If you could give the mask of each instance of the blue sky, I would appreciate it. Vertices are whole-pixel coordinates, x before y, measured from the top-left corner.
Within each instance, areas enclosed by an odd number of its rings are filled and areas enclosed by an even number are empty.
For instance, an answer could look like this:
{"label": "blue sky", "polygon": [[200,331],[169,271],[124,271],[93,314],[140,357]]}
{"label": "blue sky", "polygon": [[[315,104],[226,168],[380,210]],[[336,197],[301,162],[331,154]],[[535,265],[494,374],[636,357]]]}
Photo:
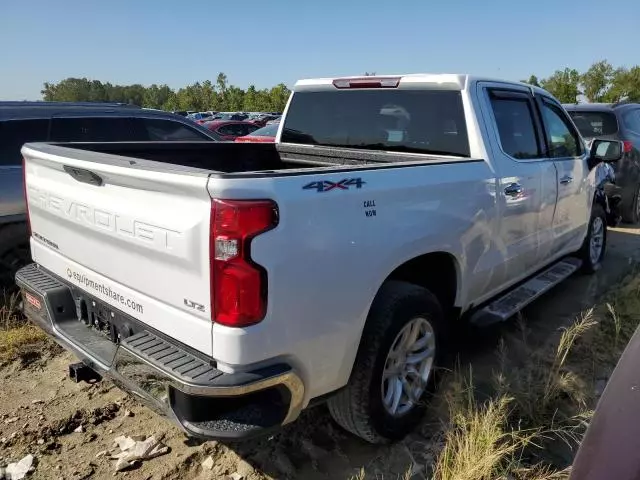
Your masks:
{"label": "blue sky", "polygon": [[472,73],[519,80],[533,73],[542,77],[567,66],[583,70],[599,59],[608,59],[614,66],[640,64],[640,0],[538,0],[534,2],[518,0],[393,0],[319,0],[241,0],[151,0],[0,0],[0,99],[39,99],[42,84],[73,76],[120,83],[167,84],[173,88],[215,77],[219,71],[226,73],[230,82],[244,88],[250,84],[266,88],[282,81],[290,86],[299,78],[359,74],[369,71],[381,73],[439,72]]}

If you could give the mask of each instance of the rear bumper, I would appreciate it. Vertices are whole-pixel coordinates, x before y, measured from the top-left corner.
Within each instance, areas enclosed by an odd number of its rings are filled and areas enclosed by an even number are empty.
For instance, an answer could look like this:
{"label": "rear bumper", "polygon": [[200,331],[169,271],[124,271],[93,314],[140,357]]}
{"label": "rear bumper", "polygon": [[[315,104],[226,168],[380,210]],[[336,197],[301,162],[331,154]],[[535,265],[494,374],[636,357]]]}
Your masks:
{"label": "rear bumper", "polygon": [[296,419],[301,411],[305,385],[290,366],[281,363],[249,372],[229,374],[216,369],[214,363],[200,354],[157,332],[153,331],[121,312],[117,312],[118,317],[126,316],[130,334],[116,343],[89,327],[81,318],[76,289],[36,264],[31,264],[17,272],[16,282],[22,291],[25,315],[51,336],[64,348],[72,352],[85,364],[101,375],[110,379],[123,390],[133,395],[155,411],[177,423],[188,435],[208,439],[241,439],[269,432]]}

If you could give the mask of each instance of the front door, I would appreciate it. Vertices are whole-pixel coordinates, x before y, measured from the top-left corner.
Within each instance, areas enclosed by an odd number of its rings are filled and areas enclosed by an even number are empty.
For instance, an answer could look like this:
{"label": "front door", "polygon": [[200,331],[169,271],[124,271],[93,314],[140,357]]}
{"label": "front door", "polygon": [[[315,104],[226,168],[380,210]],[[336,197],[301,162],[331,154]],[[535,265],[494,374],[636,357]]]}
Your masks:
{"label": "front door", "polygon": [[534,271],[543,259],[549,256],[552,248],[552,224],[557,192],[556,169],[554,162],[545,158],[542,128],[533,97],[529,88],[496,84],[479,84],[483,91],[480,97],[482,111],[486,124],[493,127],[487,132],[497,177],[496,196],[500,218],[495,238],[495,247],[502,263],[501,275],[497,290],[502,289]]}
{"label": "front door", "polygon": [[555,163],[558,175],[558,197],[555,214],[553,219],[554,253],[570,253],[579,249],[585,236],[590,215],[594,192],[593,179],[588,174],[587,153],[579,134],[563,109],[557,102],[549,97],[542,95],[537,98],[540,109],[545,132],[547,148],[546,156]]}

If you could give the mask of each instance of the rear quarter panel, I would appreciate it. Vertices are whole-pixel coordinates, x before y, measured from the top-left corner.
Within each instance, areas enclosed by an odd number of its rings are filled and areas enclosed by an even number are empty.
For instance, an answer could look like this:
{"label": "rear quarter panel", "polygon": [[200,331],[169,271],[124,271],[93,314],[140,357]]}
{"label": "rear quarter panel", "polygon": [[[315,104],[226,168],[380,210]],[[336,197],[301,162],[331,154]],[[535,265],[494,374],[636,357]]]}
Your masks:
{"label": "rear quarter panel", "polygon": [[[468,268],[475,269],[479,259],[490,246],[495,198],[495,179],[488,165],[482,161],[452,163],[286,176],[270,178],[210,179],[209,190],[213,198],[266,198],[275,200],[279,206],[280,220],[278,227],[254,239],[251,246],[252,258],[267,270],[269,286],[267,316],[260,324],[244,329],[231,329],[218,325],[213,328],[213,352],[218,361],[232,365],[244,365],[275,357],[284,357],[300,371],[307,386],[307,400],[340,387],[348,380],[368,311],[376,293],[386,278],[396,267],[422,254],[438,251],[449,252],[458,260],[459,276],[464,277]],[[354,180],[349,188],[329,187],[348,178]],[[328,182],[322,192],[313,187],[317,182]],[[361,180],[361,188],[357,188],[356,179]]]}

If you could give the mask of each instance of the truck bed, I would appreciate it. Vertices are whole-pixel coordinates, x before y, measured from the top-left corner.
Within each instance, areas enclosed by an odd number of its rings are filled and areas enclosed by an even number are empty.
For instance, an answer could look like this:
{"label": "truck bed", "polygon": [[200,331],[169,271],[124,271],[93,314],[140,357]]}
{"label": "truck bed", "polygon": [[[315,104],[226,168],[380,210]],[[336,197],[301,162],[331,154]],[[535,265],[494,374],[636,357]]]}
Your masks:
{"label": "truck bed", "polygon": [[124,158],[130,166],[143,169],[158,170],[187,171],[196,169],[225,176],[238,176],[237,174],[256,176],[266,176],[285,171],[292,173],[309,173],[317,169],[354,168],[374,168],[399,163],[423,164],[428,163],[442,163],[471,160],[467,158],[448,157],[398,152],[390,152],[289,144],[216,142],[112,142],[106,143],[88,142],[86,143],[40,143],[28,144],[29,147],[41,152],[75,159],[120,164]]}

